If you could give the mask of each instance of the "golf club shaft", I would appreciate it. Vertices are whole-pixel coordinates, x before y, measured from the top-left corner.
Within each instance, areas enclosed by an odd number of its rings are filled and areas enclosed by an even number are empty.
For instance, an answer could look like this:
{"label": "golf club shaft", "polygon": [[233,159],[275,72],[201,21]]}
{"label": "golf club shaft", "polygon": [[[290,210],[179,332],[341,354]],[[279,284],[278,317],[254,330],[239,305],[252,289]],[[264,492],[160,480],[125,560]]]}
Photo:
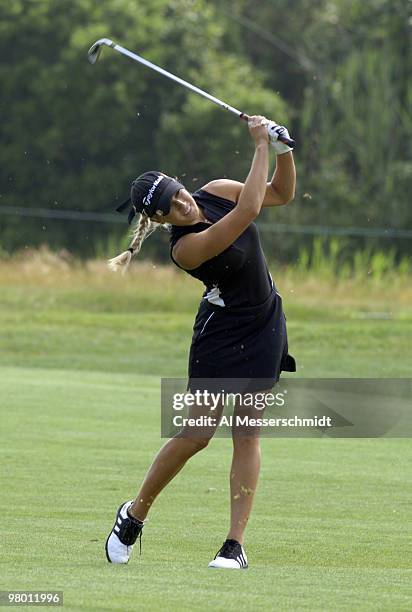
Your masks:
{"label": "golf club shaft", "polygon": [[167,71],[138,55],[119,45],[114,44],[114,49],[126,56],[148,67],[178,83],[196,93],[204,97],[218,105],[235,114],[240,118],[248,119],[247,115],[238,110],[199,88]]}
{"label": "golf club shaft", "polygon": [[[229,105],[201,89],[163,69],[155,64],[119,45],[108,39],[102,39],[94,44],[89,51],[89,59],[93,54],[95,62],[97,58],[99,51],[101,45],[106,45],[110,47],[129,58],[142,64],[151,69],[176,82],[197,94],[211,101],[221,107],[237,115],[239,118],[247,121],[249,117],[248,115]],[[290,146],[294,146],[294,141],[284,137],[279,137],[279,140]]]}

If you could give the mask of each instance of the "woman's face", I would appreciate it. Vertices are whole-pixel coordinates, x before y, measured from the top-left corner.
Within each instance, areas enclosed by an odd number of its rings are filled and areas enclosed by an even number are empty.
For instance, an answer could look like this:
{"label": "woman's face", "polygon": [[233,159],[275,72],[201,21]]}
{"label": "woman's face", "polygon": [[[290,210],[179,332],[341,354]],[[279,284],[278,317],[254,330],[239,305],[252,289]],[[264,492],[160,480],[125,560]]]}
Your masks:
{"label": "woman's face", "polygon": [[167,215],[152,215],[151,220],[162,224],[167,223],[178,226],[192,225],[204,219],[204,217],[192,196],[186,189],[181,189],[172,197],[170,210]]}

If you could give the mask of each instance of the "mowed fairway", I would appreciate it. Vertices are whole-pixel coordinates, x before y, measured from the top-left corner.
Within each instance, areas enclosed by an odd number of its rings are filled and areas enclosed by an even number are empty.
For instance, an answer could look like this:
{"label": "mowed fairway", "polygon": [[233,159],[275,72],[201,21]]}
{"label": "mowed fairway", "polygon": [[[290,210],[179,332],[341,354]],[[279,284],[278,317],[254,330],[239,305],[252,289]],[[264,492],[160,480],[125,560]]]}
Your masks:
{"label": "mowed fairway", "polygon": [[[160,376],[184,377],[192,323],[201,288],[198,284],[163,269],[138,268],[126,279],[110,277],[99,265],[76,269],[51,261],[31,267],[0,268],[1,519],[0,589],[64,590],[64,610],[411,610],[411,563],[409,545],[411,511],[410,470],[412,454],[408,439],[262,439],[263,459],[261,479],[245,542],[251,568],[237,573],[206,568],[225,536],[228,524],[228,474],[231,456],[231,440],[218,438],[192,460],[155,503],[144,531],[141,558],[138,545],[128,566],[110,566],[104,558],[104,543],[119,503],[133,496],[151,459],[160,445]],[[296,376],[409,377],[412,353],[410,296],[400,292],[397,300],[376,288],[311,288],[277,275],[288,319],[290,350],[301,366]]]}

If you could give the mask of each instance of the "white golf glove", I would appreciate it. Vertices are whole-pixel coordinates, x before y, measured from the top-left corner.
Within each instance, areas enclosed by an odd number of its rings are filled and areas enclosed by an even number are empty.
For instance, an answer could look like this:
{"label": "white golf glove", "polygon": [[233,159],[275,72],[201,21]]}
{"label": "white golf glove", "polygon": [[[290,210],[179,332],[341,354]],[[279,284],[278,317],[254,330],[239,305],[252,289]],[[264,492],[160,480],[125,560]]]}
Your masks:
{"label": "white golf glove", "polygon": [[281,126],[277,124],[273,121],[269,121],[268,126],[268,131],[269,139],[270,143],[275,150],[277,155],[283,154],[294,149],[286,144],[278,140],[280,135],[284,136],[290,139],[289,132],[285,126]]}

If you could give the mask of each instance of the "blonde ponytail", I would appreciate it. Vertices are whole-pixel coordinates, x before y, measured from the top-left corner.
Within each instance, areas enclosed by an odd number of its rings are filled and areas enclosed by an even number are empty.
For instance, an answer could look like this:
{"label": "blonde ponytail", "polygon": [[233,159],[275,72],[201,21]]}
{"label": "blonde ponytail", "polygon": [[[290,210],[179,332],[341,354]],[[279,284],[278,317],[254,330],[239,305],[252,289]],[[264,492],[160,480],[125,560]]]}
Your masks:
{"label": "blonde ponytail", "polygon": [[126,272],[133,256],[137,254],[140,250],[144,239],[156,230],[159,224],[151,221],[149,217],[141,214],[140,218],[133,231],[130,247],[124,252],[108,261],[108,266],[110,270],[115,271],[121,270],[123,274]]}

